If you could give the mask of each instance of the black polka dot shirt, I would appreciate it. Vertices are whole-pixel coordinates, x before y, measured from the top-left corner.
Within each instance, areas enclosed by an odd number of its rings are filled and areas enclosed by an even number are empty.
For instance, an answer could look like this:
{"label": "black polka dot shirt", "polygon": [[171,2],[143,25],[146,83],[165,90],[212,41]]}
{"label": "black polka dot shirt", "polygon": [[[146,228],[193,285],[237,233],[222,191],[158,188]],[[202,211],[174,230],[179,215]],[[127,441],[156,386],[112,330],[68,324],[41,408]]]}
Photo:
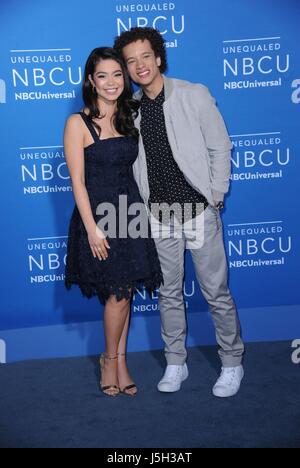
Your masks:
{"label": "black polka dot shirt", "polygon": [[[175,203],[180,205],[180,209],[173,211],[179,222],[185,222],[191,220],[201,213],[208,205],[206,198],[192,187],[188,183],[175,160],[169,143],[165,121],[163,106],[165,99],[165,93],[164,88],[155,100],[150,99],[144,92],[141,102],[141,133],[146,154],[147,166],[150,192],[149,207],[155,217],[154,205],[159,204],[166,203],[171,206]],[[162,222],[162,215],[160,212],[159,218]]]}

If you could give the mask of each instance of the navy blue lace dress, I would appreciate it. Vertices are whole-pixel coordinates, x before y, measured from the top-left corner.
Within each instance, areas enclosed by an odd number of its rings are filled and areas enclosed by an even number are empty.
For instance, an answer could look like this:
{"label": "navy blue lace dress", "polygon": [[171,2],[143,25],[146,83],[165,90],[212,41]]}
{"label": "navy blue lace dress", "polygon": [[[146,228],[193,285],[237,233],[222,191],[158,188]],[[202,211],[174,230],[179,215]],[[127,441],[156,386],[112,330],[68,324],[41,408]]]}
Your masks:
{"label": "navy blue lace dress", "polygon": [[[65,285],[69,290],[74,283],[79,286],[83,295],[87,297],[97,296],[103,305],[110,295],[115,295],[119,300],[130,297],[130,290],[145,287],[149,293],[154,291],[162,284],[163,280],[160,264],[154,241],[151,237],[149,223],[147,218],[149,238],[133,238],[119,234],[119,222],[117,222],[117,236],[106,237],[110,246],[107,260],[103,261],[94,258],[89,244],[87,234],[78,209],[75,207],[70,223],[65,276]],[[94,143],[86,148],[84,152],[85,162],[85,182],[96,224],[105,216],[97,215],[97,207],[102,203],[111,203],[115,208],[118,221],[119,209],[119,195],[126,195],[128,207],[133,203],[140,203],[144,210],[143,216],[147,216],[137,185],[134,179],[132,166],[138,156],[138,144],[134,138],[128,136],[100,140],[93,126],[84,113],[80,113],[94,138]],[[127,228],[134,217],[129,215]]]}

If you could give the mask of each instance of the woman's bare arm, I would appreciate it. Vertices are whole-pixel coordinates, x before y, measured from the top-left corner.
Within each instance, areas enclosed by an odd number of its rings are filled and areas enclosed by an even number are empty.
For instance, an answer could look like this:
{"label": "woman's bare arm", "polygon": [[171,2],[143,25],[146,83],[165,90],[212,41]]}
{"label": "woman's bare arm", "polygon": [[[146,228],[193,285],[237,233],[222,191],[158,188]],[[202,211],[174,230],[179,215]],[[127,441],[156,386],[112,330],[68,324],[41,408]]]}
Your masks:
{"label": "woman's bare arm", "polygon": [[84,148],[84,132],[80,115],[71,115],[67,121],[64,134],[64,141],[65,155],[72,182],[73,191],[76,204],[87,232],[92,252],[95,258],[103,259],[107,259],[107,249],[109,247],[104,235],[99,229],[94,219],[88,194],[85,183]]}

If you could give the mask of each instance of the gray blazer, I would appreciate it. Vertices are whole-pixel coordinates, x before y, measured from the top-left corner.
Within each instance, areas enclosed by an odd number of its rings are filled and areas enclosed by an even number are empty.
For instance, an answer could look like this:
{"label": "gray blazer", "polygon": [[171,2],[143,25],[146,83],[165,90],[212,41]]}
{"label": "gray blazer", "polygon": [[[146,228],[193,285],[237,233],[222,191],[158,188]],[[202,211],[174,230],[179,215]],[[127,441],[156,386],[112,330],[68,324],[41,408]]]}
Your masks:
{"label": "gray blazer", "polygon": [[[174,158],[189,184],[205,196],[211,205],[224,199],[224,194],[228,192],[231,169],[231,154],[232,144],[230,140],[222,117],[216,106],[215,101],[206,87],[200,84],[194,84],[184,81],[164,77],[166,99],[164,105],[164,110],[167,132]],[[133,167],[135,179],[137,183],[142,197],[147,206],[150,194],[148,181],[146,155],[142,139],[140,137],[139,150],[139,155]],[[141,115],[140,112],[135,122],[136,126],[140,131]],[[143,93],[140,89],[135,95],[135,99],[141,100]]]}

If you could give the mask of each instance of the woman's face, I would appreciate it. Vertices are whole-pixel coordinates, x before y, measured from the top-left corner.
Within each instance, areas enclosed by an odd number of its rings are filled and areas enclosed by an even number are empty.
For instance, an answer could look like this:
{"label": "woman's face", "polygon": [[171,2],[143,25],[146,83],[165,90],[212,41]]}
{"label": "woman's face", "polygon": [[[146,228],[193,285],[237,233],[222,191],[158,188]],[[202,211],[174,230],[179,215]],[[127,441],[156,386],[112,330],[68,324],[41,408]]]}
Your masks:
{"label": "woman's face", "polygon": [[96,67],[93,76],[89,76],[90,81],[96,89],[99,98],[108,101],[112,102],[116,101],[122,94],[124,90],[125,85],[123,72],[121,66],[115,60],[111,59],[106,59],[99,62]]}

